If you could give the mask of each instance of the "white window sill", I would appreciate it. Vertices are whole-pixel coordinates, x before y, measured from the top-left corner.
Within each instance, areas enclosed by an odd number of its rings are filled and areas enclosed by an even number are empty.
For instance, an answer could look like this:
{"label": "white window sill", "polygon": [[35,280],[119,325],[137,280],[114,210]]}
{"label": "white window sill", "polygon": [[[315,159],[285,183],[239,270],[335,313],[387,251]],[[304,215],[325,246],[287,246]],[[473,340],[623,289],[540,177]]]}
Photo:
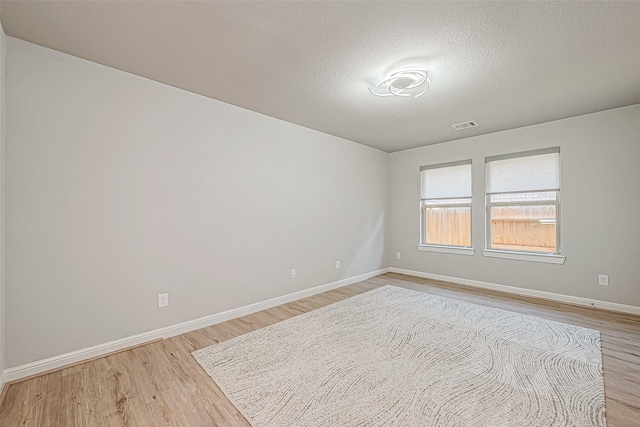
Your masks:
{"label": "white window sill", "polygon": [[565,260],[565,256],[553,254],[512,252],[508,251],[485,249],[487,250],[483,250],[483,256],[488,257],[520,260],[523,261],[527,261],[557,264],[564,264]]}
{"label": "white window sill", "polygon": [[418,245],[418,250],[423,251],[445,253],[451,254],[466,255],[470,256],[475,254],[475,248],[459,247],[442,246],[434,245]]}

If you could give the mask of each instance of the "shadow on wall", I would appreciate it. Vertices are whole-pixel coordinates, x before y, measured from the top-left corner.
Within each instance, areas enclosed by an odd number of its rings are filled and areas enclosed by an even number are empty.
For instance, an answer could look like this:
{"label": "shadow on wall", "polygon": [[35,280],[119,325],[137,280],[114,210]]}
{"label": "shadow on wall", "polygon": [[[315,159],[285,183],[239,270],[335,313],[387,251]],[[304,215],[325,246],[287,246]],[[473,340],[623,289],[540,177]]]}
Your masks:
{"label": "shadow on wall", "polygon": [[[376,221],[371,227],[363,227],[360,231],[359,238],[355,240],[362,243],[358,248],[354,248],[353,253],[355,254],[352,261],[348,265],[345,272],[345,277],[351,277],[360,274],[362,269],[359,266],[370,264],[379,265],[386,265],[385,249],[386,245],[385,236],[385,213],[381,212]],[[375,262],[371,262],[372,255],[375,259]]]}

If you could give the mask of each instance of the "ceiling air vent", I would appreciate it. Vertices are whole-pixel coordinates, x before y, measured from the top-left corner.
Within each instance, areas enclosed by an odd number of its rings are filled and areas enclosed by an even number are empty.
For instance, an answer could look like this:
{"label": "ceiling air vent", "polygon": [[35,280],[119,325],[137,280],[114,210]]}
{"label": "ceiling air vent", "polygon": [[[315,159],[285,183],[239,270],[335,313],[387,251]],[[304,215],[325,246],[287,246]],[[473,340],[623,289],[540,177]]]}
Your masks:
{"label": "ceiling air vent", "polygon": [[477,122],[473,121],[467,121],[469,122],[464,122],[452,125],[450,126],[453,128],[458,131],[462,130],[479,126]]}

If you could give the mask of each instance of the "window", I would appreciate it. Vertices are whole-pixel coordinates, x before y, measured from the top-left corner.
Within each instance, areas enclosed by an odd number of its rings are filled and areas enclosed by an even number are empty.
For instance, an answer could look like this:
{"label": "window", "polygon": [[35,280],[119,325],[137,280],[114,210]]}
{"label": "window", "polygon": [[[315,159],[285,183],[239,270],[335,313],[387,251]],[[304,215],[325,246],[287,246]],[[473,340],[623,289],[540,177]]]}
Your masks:
{"label": "window", "polygon": [[560,254],[560,154],[559,147],[485,158],[486,188],[487,248],[500,251],[525,252],[543,254]]}
{"label": "window", "polygon": [[421,245],[427,245],[471,248],[471,160],[456,162],[421,167]]}

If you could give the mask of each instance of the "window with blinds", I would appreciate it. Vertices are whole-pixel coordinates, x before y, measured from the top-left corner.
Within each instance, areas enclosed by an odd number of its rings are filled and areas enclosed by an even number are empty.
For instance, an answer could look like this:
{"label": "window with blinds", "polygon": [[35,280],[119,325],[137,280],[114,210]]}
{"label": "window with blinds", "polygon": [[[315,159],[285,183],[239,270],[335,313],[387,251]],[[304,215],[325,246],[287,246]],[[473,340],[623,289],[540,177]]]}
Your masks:
{"label": "window with blinds", "polygon": [[471,247],[471,160],[420,167],[421,175],[421,245],[431,245],[455,247]]}
{"label": "window with blinds", "polygon": [[560,153],[559,146],[547,149],[537,150],[485,158],[485,168],[487,235],[487,249],[521,252],[560,254]]}

